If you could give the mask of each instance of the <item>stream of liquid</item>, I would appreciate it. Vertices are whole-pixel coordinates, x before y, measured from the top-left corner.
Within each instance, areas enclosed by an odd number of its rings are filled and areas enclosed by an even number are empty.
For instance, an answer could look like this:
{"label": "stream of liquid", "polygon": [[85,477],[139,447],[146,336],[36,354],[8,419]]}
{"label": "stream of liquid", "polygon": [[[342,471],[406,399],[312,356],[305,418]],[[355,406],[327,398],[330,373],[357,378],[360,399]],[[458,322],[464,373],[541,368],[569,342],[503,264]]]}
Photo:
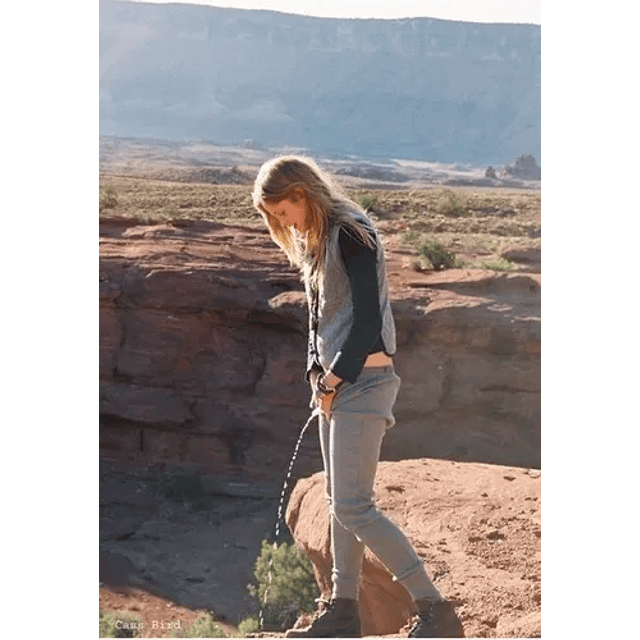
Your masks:
{"label": "stream of liquid", "polygon": [[[288,468],[281,492],[280,497],[276,520],[275,535],[273,546],[274,553],[278,549],[277,541],[279,537],[281,525],[283,521],[283,515],[285,499],[294,464],[297,457],[302,440],[307,429],[315,417],[320,415],[320,408],[315,408],[302,429],[299,436],[291,459]],[[268,568],[268,573],[267,586],[263,597],[262,604],[259,614],[259,624],[261,630],[264,626],[264,607],[267,601],[268,594],[272,579],[271,569],[274,556],[272,553]]]}

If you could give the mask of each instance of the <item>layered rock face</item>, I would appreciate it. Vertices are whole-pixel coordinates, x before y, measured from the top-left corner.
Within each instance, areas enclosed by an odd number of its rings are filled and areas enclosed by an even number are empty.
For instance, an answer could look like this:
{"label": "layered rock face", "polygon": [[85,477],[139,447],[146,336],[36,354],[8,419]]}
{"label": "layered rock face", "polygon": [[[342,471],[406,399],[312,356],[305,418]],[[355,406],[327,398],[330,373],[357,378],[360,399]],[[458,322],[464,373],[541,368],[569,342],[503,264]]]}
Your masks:
{"label": "layered rock face", "polygon": [[[398,302],[396,316],[399,340],[396,368],[403,380],[395,411],[398,426],[390,430],[383,443],[383,458],[399,460],[408,457],[432,456],[450,459],[540,467],[540,276],[535,274],[496,275],[485,272],[455,270],[433,275],[426,280],[407,283],[415,299],[413,312],[409,314],[406,299]],[[416,289],[424,287],[428,294],[427,306],[423,309]]]}
{"label": "layered rock face", "polygon": [[[131,220],[101,218],[100,305],[100,387],[101,449],[113,455],[195,464],[207,473],[259,482],[281,482],[300,429],[308,417],[309,390],[303,379],[306,352],[307,314],[302,284],[262,227],[233,226],[204,221],[145,224]],[[491,275],[487,272],[466,271],[405,275],[397,255],[390,253],[388,270],[398,334],[397,371],[403,382],[395,410],[397,425],[388,433],[383,446],[383,460],[432,457],[533,467],[540,466],[540,280],[536,274]],[[296,469],[306,475],[322,468],[315,435],[304,438]]]}
{"label": "layered rock face", "polygon": [[[256,480],[271,478],[271,466],[280,478],[291,440],[306,417],[305,385],[300,364],[306,346],[304,297],[295,273],[285,271],[277,253],[263,246],[272,242],[265,233],[246,233],[246,229],[202,222],[179,227],[171,225],[142,225],[103,221],[103,258],[101,262],[100,327],[100,405],[103,447],[162,459],[193,463],[222,475],[248,475]],[[129,253],[126,260],[119,249]]]}

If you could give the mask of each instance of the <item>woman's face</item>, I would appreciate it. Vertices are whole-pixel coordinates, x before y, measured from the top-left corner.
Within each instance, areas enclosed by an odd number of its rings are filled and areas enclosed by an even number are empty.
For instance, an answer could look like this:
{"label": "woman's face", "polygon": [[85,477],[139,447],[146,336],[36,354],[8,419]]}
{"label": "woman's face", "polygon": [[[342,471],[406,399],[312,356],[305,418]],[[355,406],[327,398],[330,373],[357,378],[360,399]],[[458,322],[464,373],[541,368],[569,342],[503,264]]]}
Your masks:
{"label": "woman's face", "polygon": [[268,213],[279,221],[282,226],[292,226],[301,233],[306,233],[309,228],[309,217],[307,204],[305,197],[300,197],[296,200],[286,199],[276,203],[263,203],[262,206]]}

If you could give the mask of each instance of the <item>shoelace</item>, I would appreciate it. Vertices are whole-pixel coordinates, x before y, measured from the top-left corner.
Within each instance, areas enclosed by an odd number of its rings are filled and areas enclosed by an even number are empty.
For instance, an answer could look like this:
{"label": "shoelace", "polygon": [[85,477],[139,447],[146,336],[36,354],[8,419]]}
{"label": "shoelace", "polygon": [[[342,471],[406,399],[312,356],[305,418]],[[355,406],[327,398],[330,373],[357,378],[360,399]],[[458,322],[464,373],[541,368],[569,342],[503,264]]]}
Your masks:
{"label": "shoelace", "polygon": [[433,617],[433,612],[430,608],[429,610],[423,610],[418,612],[410,630],[409,629],[408,637],[413,637],[412,635],[419,627],[423,623],[428,625],[432,623]]}
{"label": "shoelace", "polygon": [[433,619],[433,613],[432,609],[427,611],[423,611],[418,613],[418,617],[422,620],[428,623],[431,623]]}
{"label": "shoelace", "polygon": [[331,605],[332,605],[331,601],[321,597],[314,599],[317,604],[317,609],[314,615],[314,619],[317,619],[321,615],[327,611],[331,609]]}

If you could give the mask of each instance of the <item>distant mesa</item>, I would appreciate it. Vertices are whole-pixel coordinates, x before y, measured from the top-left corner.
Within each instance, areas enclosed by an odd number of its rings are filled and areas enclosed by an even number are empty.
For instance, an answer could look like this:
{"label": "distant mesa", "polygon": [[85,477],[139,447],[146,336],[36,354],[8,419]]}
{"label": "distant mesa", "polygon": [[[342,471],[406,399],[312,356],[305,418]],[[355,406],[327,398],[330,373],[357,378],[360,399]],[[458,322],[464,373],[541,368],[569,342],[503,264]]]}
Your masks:
{"label": "distant mesa", "polygon": [[[423,18],[396,20],[327,19],[261,10],[242,10],[198,5],[127,2],[102,2],[100,8],[100,135],[171,140],[215,140],[218,145],[241,147],[256,154],[265,149],[300,148],[314,155],[339,157],[352,154],[371,159],[397,158],[500,167],[523,151],[540,157],[540,126],[541,30],[539,25],[469,23]],[[384,167],[365,169],[379,176]],[[385,176],[383,180],[400,182],[399,176]]]}
{"label": "distant mesa", "polygon": [[496,171],[494,167],[490,166],[486,169],[485,173],[485,177],[488,178],[496,179],[497,177]]}
{"label": "distant mesa", "polygon": [[533,155],[519,155],[512,164],[505,166],[505,172],[511,177],[527,180],[541,180],[541,168]]}
{"label": "distant mesa", "polygon": [[250,150],[264,150],[264,147],[263,147],[251,138],[248,138],[244,140],[243,139],[242,148]]}
{"label": "distant mesa", "polygon": [[410,176],[404,174],[393,169],[387,169],[366,163],[360,163],[355,165],[346,167],[341,167],[334,169],[334,173],[338,175],[345,175],[372,180],[390,182],[406,182],[410,180]]}

